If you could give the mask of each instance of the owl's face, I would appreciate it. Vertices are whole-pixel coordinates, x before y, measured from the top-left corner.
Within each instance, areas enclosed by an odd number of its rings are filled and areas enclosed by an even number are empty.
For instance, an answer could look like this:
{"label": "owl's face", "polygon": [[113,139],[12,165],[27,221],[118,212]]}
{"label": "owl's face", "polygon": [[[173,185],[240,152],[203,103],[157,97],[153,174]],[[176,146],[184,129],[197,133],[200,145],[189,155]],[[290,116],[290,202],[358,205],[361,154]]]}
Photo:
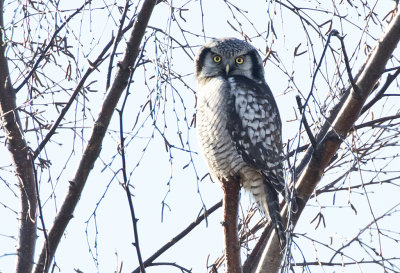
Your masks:
{"label": "owl's face", "polygon": [[198,82],[204,81],[213,77],[222,77],[243,76],[258,82],[264,82],[264,70],[261,58],[257,51],[253,46],[246,42],[235,38],[222,38],[206,43],[200,50],[196,57],[195,64],[195,74]]}

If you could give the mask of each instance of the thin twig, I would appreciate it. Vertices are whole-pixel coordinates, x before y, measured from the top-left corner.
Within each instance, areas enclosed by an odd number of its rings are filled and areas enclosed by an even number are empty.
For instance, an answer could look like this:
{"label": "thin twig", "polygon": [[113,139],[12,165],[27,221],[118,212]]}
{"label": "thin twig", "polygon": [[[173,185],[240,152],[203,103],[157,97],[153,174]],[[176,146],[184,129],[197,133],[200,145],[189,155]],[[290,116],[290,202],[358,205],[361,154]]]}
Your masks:
{"label": "thin twig", "polygon": [[[37,178],[37,173],[34,162],[34,158],[32,153],[29,153],[29,156],[31,160],[33,168],[34,173],[34,177],[36,190],[36,195],[38,206],[39,214],[39,218],[41,222],[43,235],[44,237],[46,250],[48,254],[49,252],[49,246],[47,232],[45,225],[44,218],[43,214],[41,201],[39,193],[39,186]],[[48,267],[50,262],[50,260],[46,258],[45,263],[45,267]]]}
{"label": "thin twig", "polygon": [[[307,134],[311,143],[314,150],[317,144],[314,136],[310,128],[306,118],[304,114],[303,113],[304,109],[302,105],[300,96],[298,95],[296,95],[296,100],[300,114],[305,118],[302,118],[302,121]],[[297,149],[296,150],[297,152]]]}
{"label": "thin twig", "polygon": [[148,266],[172,266],[177,268],[181,270],[181,272],[188,272],[188,273],[192,272],[191,268],[190,270],[185,268],[184,267],[179,265],[175,263],[169,262],[159,262],[157,263],[152,263]]}
{"label": "thin twig", "polygon": [[[123,114],[129,94],[129,89],[131,85],[129,83],[126,93],[121,109],[116,111],[119,113],[120,139],[120,152],[122,163],[122,171],[124,184],[124,188],[126,192],[132,219],[133,229],[135,241],[133,244],[135,246],[141,272],[141,273],[145,273],[145,269],[142,258],[139,241],[138,229],[137,224],[138,220],[135,215],[132,197],[130,190],[130,184],[128,178],[127,180],[126,168],[125,145],[125,139],[123,133],[124,132],[123,127]],[[129,82],[132,82],[133,71],[132,71]]]}
{"label": "thin twig", "polygon": [[91,73],[103,62],[104,58],[103,58],[111,46],[115,38],[112,38],[108,44],[104,48],[100,54],[94,62],[89,64],[90,65],[86,72],[78,84],[74,91],[69,100],[61,111],[59,116],[44,139],[40,144],[33,154],[33,158],[36,159],[45,146],[49,141],[50,139],[55,133],[59,126],[59,125],[64,118],[69,109],[82,89],[84,84]]}
{"label": "thin twig", "polygon": [[[49,260],[53,257],[61,239],[77,205],[87,181],[90,172],[99,156],[101,150],[101,146],[111,120],[113,114],[120,98],[128,83],[131,71],[139,54],[139,48],[146,30],[147,25],[157,0],[145,0],[137,19],[134,25],[126,47],[125,53],[119,64],[119,68],[112,84],[107,93],[102,105],[101,111],[95,122],[90,136],[76,171],[74,178],[70,181],[70,185],[67,194],[51,228],[48,234],[50,249]],[[36,264],[35,273],[47,273],[49,268],[44,268],[44,262],[47,256],[45,247],[43,247],[37,263]]]}
{"label": "thin twig", "polygon": [[[313,91],[317,75],[320,70],[323,61],[330,43],[331,36],[335,34],[336,30],[332,30],[329,34],[318,64],[316,68],[313,76],[311,85],[310,90],[304,104],[301,108],[302,110],[302,114],[301,121],[298,132],[298,142],[297,147],[300,147],[300,142],[301,138],[300,138],[302,127],[304,122],[303,120],[305,119],[306,107],[308,107],[308,104],[310,99],[313,95]],[[294,155],[294,162],[293,175],[294,179],[296,179],[298,174],[302,171],[298,169],[296,165],[297,155],[297,149]]]}
{"label": "thin twig", "polygon": [[[144,266],[146,267],[153,263],[156,259],[183,238],[188,234],[205,219],[219,208],[222,206],[222,201],[220,201],[214,205],[209,209],[207,210],[201,215],[193,222],[190,224],[182,231],[176,236],[158,250],[144,262]],[[140,268],[136,268],[132,273],[138,273],[140,272]]]}
{"label": "thin twig", "polygon": [[[338,266],[342,267],[345,266],[352,265],[371,264],[380,264],[380,262],[376,260],[359,260],[361,261],[347,262],[342,262],[344,261],[333,263],[335,262],[326,262],[320,261],[312,262],[294,263],[290,265],[292,266]],[[385,260],[389,261],[393,261],[392,260],[396,261],[400,260],[400,258],[395,257],[393,258],[389,258]]]}
{"label": "thin twig", "polygon": [[[188,47],[188,45],[184,45],[179,42],[179,41],[169,34],[167,33],[163,30],[159,28],[151,26],[148,26],[149,29],[153,29],[155,31],[160,32],[165,35],[174,42],[180,46],[180,47],[190,59],[191,60],[193,60],[193,56],[188,52],[187,53],[186,47]],[[189,47],[190,49],[192,48],[190,47]]]}
{"label": "thin twig", "polygon": [[291,151],[287,153],[284,159],[286,160],[293,156],[294,156],[295,153],[299,153],[304,151],[308,149],[310,145],[309,144],[305,144],[305,145],[299,147],[294,150]]}
{"label": "thin twig", "polygon": [[125,6],[124,9],[122,16],[120,20],[120,23],[117,35],[115,41],[114,45],[110,58],[108,69],[106,86],[106,90],[109,88],[111,79],[111,75],[114,57],[116,52],[117,47],[122,37],[123,31],[122,32],[123,27],[126,17],[129,6],[130,0],[126,0]]}
{"label": "thin twig", "polygon": [[[84,7],[92,1],[88,0],[79,8],[65,20],[65,22],[58,28],[56,30],[50,39],[49,43],[46,47],[41,53],[39,57],[35,63],[33,67],[29,73],[25,78],[21,84],[15,89],[15,93],[17,93],[28,81],[35,72],[38,67],[40,63],[46,55],[47,51],[53,46],[53,42],[54,42],[58,34],[73,17],[81,12]],[[33,59],[31,62],[33,63]]]}
{"label": "thin twig", "polygon": [[357,95],[360,96],[360,91],[358,86],[357,86],[352,74],[350,66],[349,61],[345,47],[344,38],[346,36],[341,36],[337,30],[334,30],[330,33],[332,33],[332,35],[336,37],[340,40],[343,54],[344,58],[344,62],[351,86],[353,88],[353,92]]}
{"label": "thin twig", "polygon": [[389,74],[387,78],[385,83],[377,93],[376,96],[363,107],[360,115],[364,114],[368,109],[369,109],[378,101],[383,97],[386,91],[391,84],[397,77],[400,73],[400,67],[398,67],[395,72],[394,74]]}
{"label": "thin twig", "polygon": [[360,124],[353,127],[354,129],[355,130],[356,130],[367,127],[372,126],[370,127],[378,126],[375,124],[379,124],[388,121],[394,120],[400,118],[400,114],[396,114],[398,115],[387,116],[389,117],[384,117]]}

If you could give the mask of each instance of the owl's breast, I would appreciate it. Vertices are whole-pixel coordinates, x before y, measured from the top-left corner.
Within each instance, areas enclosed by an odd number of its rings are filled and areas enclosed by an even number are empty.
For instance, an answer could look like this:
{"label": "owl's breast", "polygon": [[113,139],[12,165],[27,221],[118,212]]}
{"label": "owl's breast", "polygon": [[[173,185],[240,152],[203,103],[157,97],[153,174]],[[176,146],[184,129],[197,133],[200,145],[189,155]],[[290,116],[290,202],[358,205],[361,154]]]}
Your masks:
{"label": "owl's breast", "polygon": [[233,141],[231,133],[227,127],[230,109],[234,104],[232,103],[233,99],[231,87],[229,83],[222,77],[216,77],[202,84],[199,84],[198,93],[198,109],[196,119],[198,137],[202,152],[209,166],[212,175],[218,179],[224,178],[237,175],[239,171],[245,164],[242,158],[239,154]]}

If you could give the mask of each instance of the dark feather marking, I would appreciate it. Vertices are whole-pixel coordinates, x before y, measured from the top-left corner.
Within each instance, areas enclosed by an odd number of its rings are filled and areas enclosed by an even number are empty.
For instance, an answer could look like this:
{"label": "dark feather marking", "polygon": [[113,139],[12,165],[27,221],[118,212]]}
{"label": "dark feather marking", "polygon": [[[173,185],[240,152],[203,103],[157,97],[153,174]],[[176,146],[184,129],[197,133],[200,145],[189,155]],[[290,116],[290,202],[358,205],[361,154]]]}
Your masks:
{"label": "dark feather marking", "polygon": [[[235,106],[235,102],[236,98],[232,95],[229,102],[229,115],[227,127],[232,133],[232,139],[235,144],[239,154],[240,154],[245,162],[254,167],[263,171],[269,176],[271,175],[270,180],[277,180],[271,183],[274,184],[284,184],[271,171],[264,159],[265,158],[278,161],[281,160],[280,155],[276,155],[272,149],[268,149],[260,142],[253,145],[248,134],[242,134],[243,132],[247,132],[249,128],[244,128],[241,118]],[[273,112],[276,113],[276,120],[273,122],[276,128],[275,132],[271,132],[274,136],[275,141],[271,145],[277,145],[277,149],[281,150],[281,139],[280,135],[281,131],[281,122],[279,116],[279,112],[271,91],[267,84],[258,84],[242,76],[235,76],[235,81],[237,88],[247,89],[256,96],[258,101],[267,101]],[[277,190],[281,192],[283,188],[278,186]]]}
{"label": "dark feather marking", "polygon": [[196,63],[196,76],[200,74],[201,71],[204,66],[204,62],[205,56],[212,50],[209,48],[204,48],[198,56],[195,61]]}
{"label": "dark feather marking", "polygon": [[[264,80],[264,70],[262,66],[262,63],[259,62],[260,56],[259,58],[259,54],[256,49],[252,49],[254,50],[249,51],[248,55],[250,56],[253,66],[252,67],[252,74],[254,78],[260,80]],[[269,87],[265,84],[267,87],[270,93]]]}
{"label": "dark feather marking", "polygon": [[[246,90],[251,94],[256,97],[255,103],[264,103],[264,105],[260,105],[266,112],[266,119],[268,119],[271,113],[275,113],[276,117],[273,122],[276,128],[276,130],[270,134],[274,135],[274,141],[270,144],[275,147],[268,148],[264,146],[262,140],[254,145],[251,141],[251,137],[247,133],[249,128],[245,128],[239,113],[240,109],[236,109],[235,103],[236,97],[232,94],[229,100],[228,125],[228,130],[233,133],[231,136],[238,152],[246,163],[261,171],[264,182],[264,189],[266,196],[268,213],[274,228],[278,236],[281,246],[284,247],[286,240],[285,233],[280,214],[278,191],[285,197],[285,186],[283,177],[277,177],[272,169],[268,165],[265,159],[279,162],[276,166],[278,172],[283,168],[282,163],[282,158],[280,154],[276,154],[275,149],[281,151],[282,147],[281,140],[281,123],[277,106],[270,89],[266,83],[259,84],[242,76],[234,76],[235,80],[236,88]],[[270,122],[260,120],[259,130],[266,130],[265,125]],[[267,103],[271,110],[268,112],[266,107]],[[247,105],[247,107],[252,107],[252,105]],[[271,137],[266,135],[266,138]]]}
{"label": "dark feather marking", "polygon": [[280,215],[280,209],[278,195],[276,191],[272,185],[268,183],[264,183],[264,190],[266,194],[268,202],[267,203],[269,217],[270,215],[272,225],[276,232],[279,240],[280,242],[281,248],[284,248],[286,244],[286,240],[285,229],[283,225],[281,216]]}

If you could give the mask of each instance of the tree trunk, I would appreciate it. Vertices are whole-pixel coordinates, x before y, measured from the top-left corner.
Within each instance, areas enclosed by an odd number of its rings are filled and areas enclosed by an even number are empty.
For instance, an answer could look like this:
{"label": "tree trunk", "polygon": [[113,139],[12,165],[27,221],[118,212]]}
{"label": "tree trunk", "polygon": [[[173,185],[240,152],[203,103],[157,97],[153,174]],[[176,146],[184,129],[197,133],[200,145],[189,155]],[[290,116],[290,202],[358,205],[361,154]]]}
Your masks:
{"label": "tree trunk", "polygon": [[3,1],[0,1],[0,112],[2,128],[5,132],[7,147],[11,155],[19,185],[20,193],[20,197],[19,231],[17,249],[17,260],[16,273],[23,273],[31,272],[33,265],[33,258],[36,239],[36,218],[37,203],[34,167],[30,149],[27,145],[25,139],[16,105],[16,99],[14,90],[12,86],[7,63],[7,59],[5,55],[5,51],[7,44],[4,40],[3,5]]}

